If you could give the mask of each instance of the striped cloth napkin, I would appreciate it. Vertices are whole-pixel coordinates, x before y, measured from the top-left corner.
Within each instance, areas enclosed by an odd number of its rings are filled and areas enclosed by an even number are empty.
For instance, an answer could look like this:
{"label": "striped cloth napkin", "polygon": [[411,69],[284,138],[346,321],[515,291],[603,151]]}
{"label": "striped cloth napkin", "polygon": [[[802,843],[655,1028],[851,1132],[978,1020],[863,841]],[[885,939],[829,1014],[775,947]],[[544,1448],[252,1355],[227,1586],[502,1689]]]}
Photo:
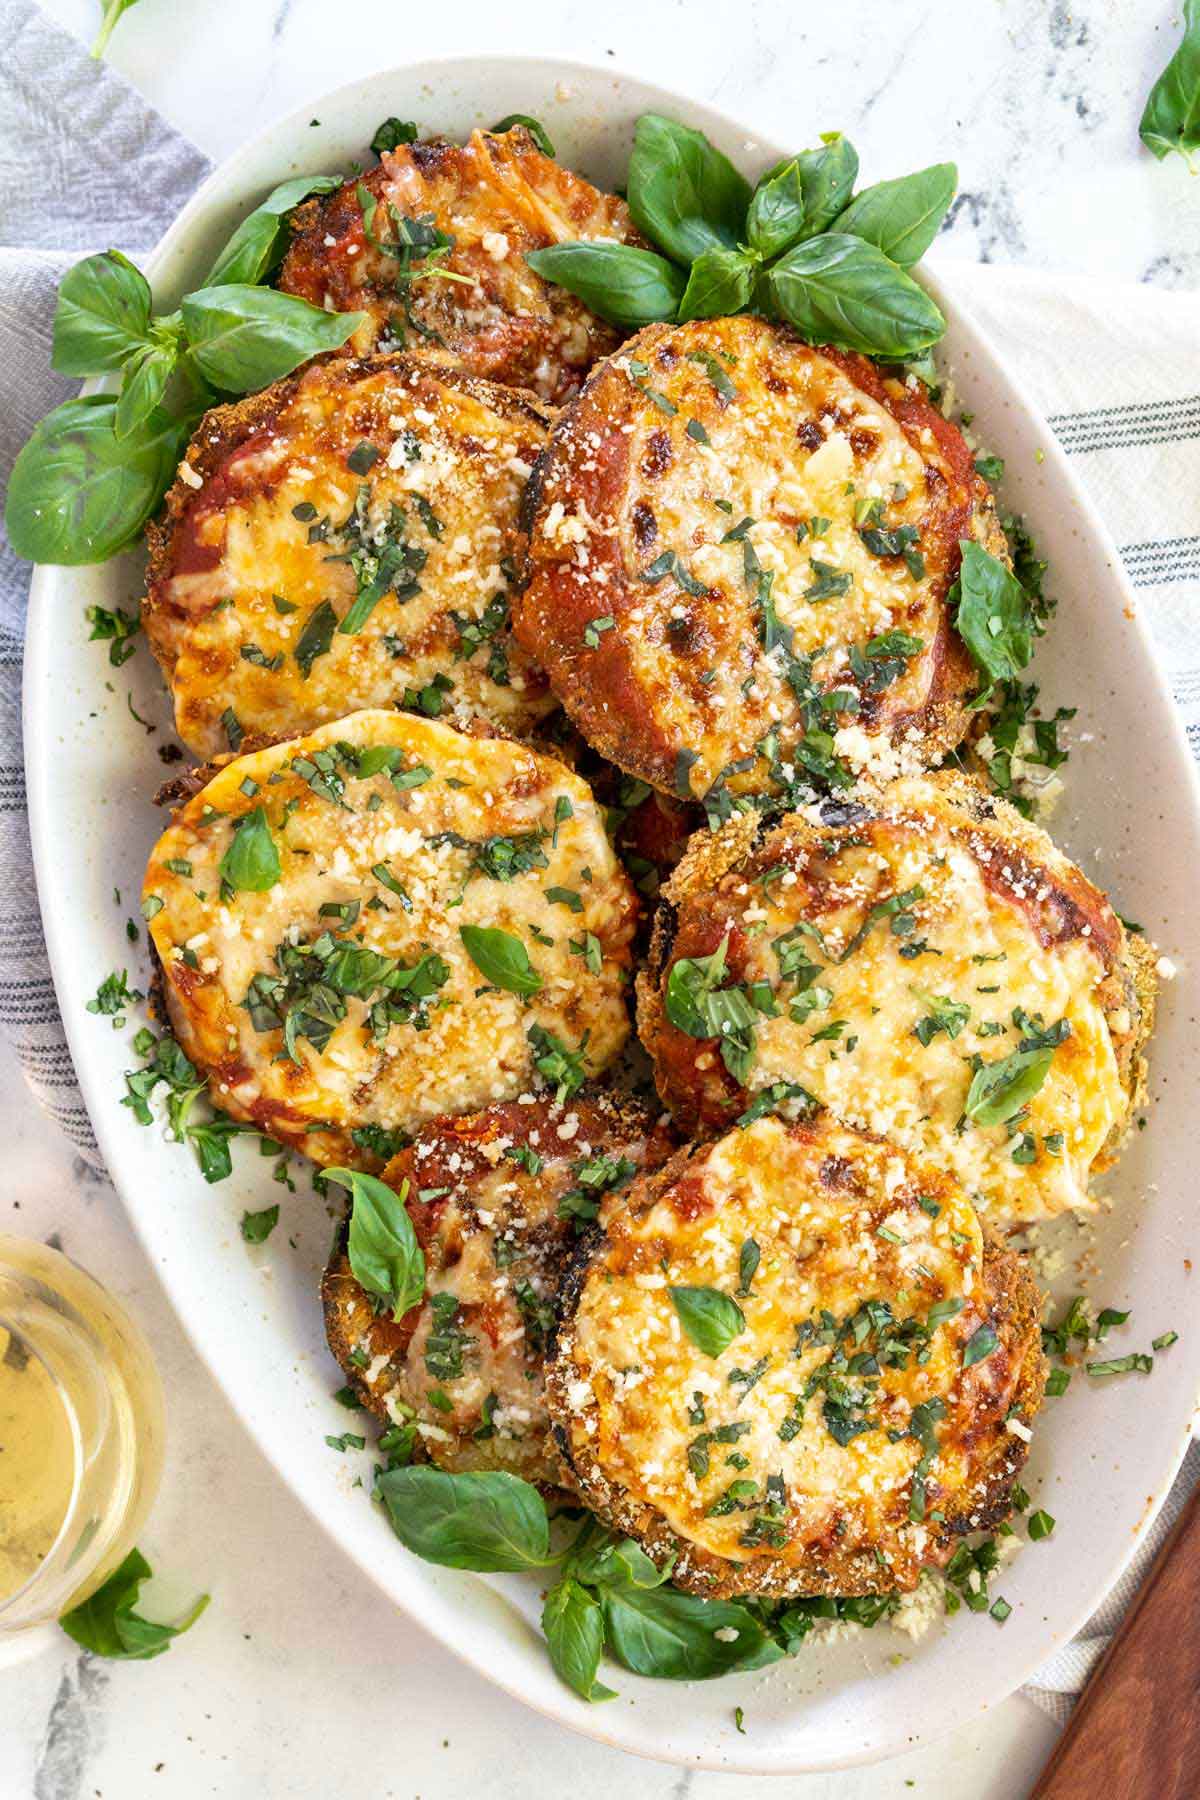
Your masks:
{"label": "striped cloth napkin", "polygon": [[[943,271],[1005,358],[1049,412],[1049,420],[1112,530],[1154,635],[1196,754],[1200,757],[1200,299],[1141,287],[1114,287],[1032,271],[958,264]],[[155,242],[208,170],[207,162],[118,78],[24,0],[0,0],[0,41],[8,46],[0,77],[0,329],[0,483],[35,421],[70,390],[48,367],[56,282],[79,255],[114,245],[137,259]],[[19,688],[29,570],[12,555],[0,532],[0,958],[0,1021],[38,1098],[90,1161],[97,1154],[59,1018],[42,936],[25,810]],[[1061,1721],[1118,1622],[1155,1550],[1200,1472],[1200,1444],[1194,1446],[1147,1545],[1081,1635],[1048,1662],[1024,1691]]]}

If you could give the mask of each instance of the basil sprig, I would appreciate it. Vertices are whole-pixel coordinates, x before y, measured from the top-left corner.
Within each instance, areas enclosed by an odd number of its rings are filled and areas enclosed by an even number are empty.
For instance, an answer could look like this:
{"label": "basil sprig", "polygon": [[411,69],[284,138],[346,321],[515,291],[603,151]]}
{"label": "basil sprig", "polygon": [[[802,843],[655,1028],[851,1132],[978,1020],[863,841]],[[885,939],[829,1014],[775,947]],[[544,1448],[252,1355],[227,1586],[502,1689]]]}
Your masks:
{"label": "basil sprig", "polygon": [[935,344],[945,332],[945,321],[937,306],[917,283],[872,244],[847,233],[832,230],[796,244],[771,269],[765,279],[774,308],[810,342],[824,343],[891,360],[901,360]]}
{"label": "basil sprig", "polygon": [[6,502],[5,523],[12,549],[32,562],[77,565],[106,561],[132,542],[166,490],[186,442],[187,426],[157,409],[119,440],[114,429],[117,403],[111,396],[93,395],[66,401],[41,420],[14,463]]}
{"label": "basil sprig", "polygon": [[235,230],[210,269],[204,285],[208,287],[234,283],[256,285],[266,280],[282,259],[289,237],[287,222],[290,212],[310,195],[329,193],[341,184],[336,176],[302,176],[280,183]]}
{"label": "basil sprig", "polygon": [[201,1595],[177,1625],[171,1625],[145,1619],[135,1610],[142,1586],[152,1575],[151,1567],[136,1547],[89,1598],[60,1617],[61,1628],[80,1646],[95,1655],[114,1660],[150,1660],[166,1652],[172,1640],[183,1634],[194,1624],[209,1604],[209,1595]]}
{"label": "basil sprig", "polygon": [[734,1602],[706,1599],[670,1588],[648,1591],[630,1586],[604,1590],[602,1600],[610,1650],[624,1666],[641,1675],[683,1681],[716,1677],[732,1671],[758,1668],[780,1659],[783,1652],[760,1622],[744,1606]]}
{"label": "basil sprig", "polygon": [[183,298],[181,312],[195,367],[213,386],[237,393],[256,391],[283,377],[313,356],[341,347],[365,315],[329,313],[295,297],[266,288],[233,284],[207,287]]}
{"label": "basil sprig", "polygon": [[639,230],[676,262],[686,266],[707,250],[739,247],[751,194],[749,183],[703,133],[658,114],[648,113],[638,118],[627,180],[629,209]]}
{"label": "basil sprig", "polygon": [[69,270],[60,283],[53,326],[52,367],[61,374],[78,377],[120,368],[129,357],[142,349],[148,341],[152,304],[151,289],[139,269],[119,251],[112,250],[85,258]]}
{"label": "basil sprig", "polygon": [[205,286],[183,297],[179,312],[154,315],[150,287],[137,267],[115,249],[87,257],[68,271],[60,287],[54,323],[52,362],[57,371],[74,377],[121,374],[120,393],[67,401],[41,421],[16,459],[9,488],[4,522],[16,553],[34,562],[77,565],[107,560],[135,540],[168,486],[188,437],[206,409],[224,396],[256,391],[287,375],[311,357],[341,347],[362,321],[362,313],[336,314],[260,285],[274,271],[286,245],[288,212],[307,194],[335,187],[334,177],[302,177],[282,184],[238,227],[214,263]]}
{"label": "basil sprig", "polygon": [[945,163],[853,193],[859,162],[853,146],[841,133],[826,134],[817,146],[782,161],[763,175],[754,190],[704,134],[655,113],[639,118],[628,174],[628,201],[635,224],[662,254],[619,243],[575,243],[529,253],[526,259],[537,272],[576,293],[593,311],[628,329],[659,320],[681,321],[753,311],[783,319],[811,343],[828,343],[896,362],[926,352],[945,332],[940,310],[906,272],[929,247],[953,199],[957,171]]}
{"label": "basil sprig", "polygon": [[1184,37],[1172,58],[1150,91],[1139,127],[1140,138],[1159,160],[1174,152],[1183,155],[1194,172],[1194,156],[1200,149],[1200,0],[1184,0]]}
{"label": "basil sprig", "polygon": [[562,1680],[584,1699],[591,1703],[616,1697],[616,1692],[597,1680],[597,1672],[603,1651],[606,1625],[604,1611],[599,1600],[577,1580],[567,1577],[549,1590],[544,1603],[541,1620],[552,1665]]}
{"label": "basil sprig", "polygon": [[555,245],[527,253],[526,262],[537,273],[575,294],[596,313],[619,325],[635,328],[650,322],[675,319],[687,284],[683,275],[669,260],[650,251],[623,244],[578,242]]}
{"label": "basil sprig", "polygon": [[424,1295],[426,1267],[425,1258],[404,1204],[407,1194],[407,1181],[398,1193],[374,1176],[334,1166],[323,1171],[324,1179],[348,1188],[352,1197],[346,1249],[353,1274],[365,1291],[392,1305],[393,1317],[400,1320]]}
{"label": "basil sprig", "polygon": [[[694,1680],[760,1667],[783,1657],[785,1649],[760,1613],[736,1602],[710,1600],[682,1593],[668,1585],[669,1567],[660,1571],[635,1542],[606,1536],[591,1519],[562,1551],[552,1551],[547,1506],[534,1486],[504,1471],[456,1475],[425,1465],[389,1469],[377,1476],[376,1488],[396,1535],[409,1550],[441,1566],[482,1572],[517,1571],[559,1567],[562,1575],[547,1593],[542,1618],[552,1663],[565,1683],[589,1702],[613,1697],[597,1677],[604,1649],[635,1673],[667,1679]],[[789,1649],[800,1640],[786,1638]]]}
{"label": "basil sprig", "polygon": [[857,194],[837,220],[837,230],[874,245],[899,267],[908,269],[918,262],[931,245],[952,202],[957,187],[957,170],[953,163],[941,163],[907,176],[878,183]]}
{"label": "basil sprig", "polygon": [[544,1501],[532,1485],[506,1472],[452,1474],[420,1465],[385,1471],[375,1485],[397,1537],[415,1554],[440,1566],[484,1572],[515,1572],[548,1566],[551,1562],[549,1522]]}

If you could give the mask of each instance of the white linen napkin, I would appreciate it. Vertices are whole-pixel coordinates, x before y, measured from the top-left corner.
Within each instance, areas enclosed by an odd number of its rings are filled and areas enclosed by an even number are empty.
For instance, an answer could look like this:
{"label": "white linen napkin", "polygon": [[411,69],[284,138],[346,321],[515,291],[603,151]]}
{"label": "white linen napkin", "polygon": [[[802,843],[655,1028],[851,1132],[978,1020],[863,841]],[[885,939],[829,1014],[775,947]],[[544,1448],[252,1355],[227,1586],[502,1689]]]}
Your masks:
{"label": "white linen napkin", "polygon": [[[1200,299],[1143,287],[1113,287],[1026,270],[957,264],[945,271],[1002,354],[1046,406],[1051,424],[1111,528],[1151,626],[1195,751],[1200,756]],[[207,172],[207,160],[150,109],[142,98],[25,0],[0,0],[0,120],[0,483],[36,420],[71,390],[48,366],[56,283],[68,266],[88,251],[116,246],[137,260],[160,235]],[[26,819],[19,690],[29,572],[0,534],[0,1022],[36,1095],[90,1161],[97,1150],[59,1019],[41,929]],[[1077,1638],[1052,1658],[1023,1691],[1061,1721],[1122,1616],[1153,1553],[1200,1473],[1200,1446],[1195,1445],[1140,1556]]]}

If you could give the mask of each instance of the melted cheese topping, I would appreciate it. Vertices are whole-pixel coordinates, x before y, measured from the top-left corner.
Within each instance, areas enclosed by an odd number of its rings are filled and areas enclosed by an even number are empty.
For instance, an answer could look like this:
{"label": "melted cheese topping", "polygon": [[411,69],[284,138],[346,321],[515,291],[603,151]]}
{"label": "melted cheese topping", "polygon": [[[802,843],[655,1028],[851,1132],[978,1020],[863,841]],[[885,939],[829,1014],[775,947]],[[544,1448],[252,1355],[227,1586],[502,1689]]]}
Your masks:
{"label": "melted cheese topping", "polygon": [[[526,129],[518,127],[501,135],[476,132],[462,147],[442,140],[398,147],[383,157],[380,166],[327,198],[284,262],[279,287],[338,310],[365,310],[368,316],[352,343],[356,350],[403,347],[533,391],[554,402],[572,395],[593,360],[617,344],[617,333],[572,295],[535,274],[524,259],[527,251],[573,240],[623,241],[636,238],[626,206],[538,151]],[[379,202],[372,233],[378,244],[396,241],[393,214],[432,223],[453,241],[448,253],[434,265],[457,279],[421,276],[402,290],[397,281],[397,259],[367,242],[358,195],[360,184]]]}
{"label": "melted cheese topping", "polygon": [[[247,736],[278,740],[365,707],[395,703],[466,720],[481,713],[509,730],[526,731],[555,704],[508,632],[507,611],[520,497],[545,433],[528,407],[481,383],[458,389],[418,362],[383,363],[349,381],[337,361],[308,370],[269,428],[228,452],[215,471],[216,502],[201,480],[175,533],[175,563],[152,589],[146,627],[171,679],[180,736],[206,757],[232,747],[230,717]],[[339,630],[359,592],[401,542],[412,549],[356,633]],[[313,620],[321,607],[336,614],[312,655]],[[206,426],[195,443],[203,453]]]}
{"label": "melted cheese topping", "polygon": [[[186,1052],[210,1075],[214,1101],[322,1160],[355,1152],[348,1131],[369,1124],[408,1131],[439,1112],[465,1112],[539,1084],[528,1032],[536,1026],[555,1035],[594,1074],[614,1058],[629,1030],[624,997],[637,902],[614,858],[589,788],[562,765],[506,740],[468,737],[435,723],[385,712],[363,712],[297,741],[231,762],[186,806],[152,853],[145,882],[153,942],[164,967],[172,1019]],[[370,1013],[381,991],[344,995],[345,1012],[322,1045],[301,1031],[288,1058],[278,1021],[245,1005],[256,975],[274,980],[294,949],[309,950],[324,934],[414,967],[431,954],[443,959],[447,976],[410,1016],[375,1032]],[[281,864],[280,878],[265,892],[228,892],[219,870],[239,817],[264,807]],[[519,939],[542,986],[530,999],[491,986],[462,946],[462,926],[498,927]],[[502,881],[484,873],[475,860],[492,837],[525,840],[546,863]],[[357,752],[391,746],[398,752],[400,789],[386,769],[362,779],[352,772]],[[333,768],[334,796],[315,757]],[[294,983],[280,1004],[303,997]]]}
{"label": "melted cheese topping", "polygon": [[465,1119],[435,1123],[388,1165],[383,1178],[398,1192],[407,1183],[407,1205],[427,1258],[427,1298],[399,1324],[376,1314],[344,1258],[338,1257],[326,1285],[335,1311],[330,1337],[349,1377],[364,1387],[375,1410],[399,1424],[412,1420],[429,1459],[450,1469],[506,1468],[532,1481],[560,1484],[564,1477],[551,1441],[543,1384],[543,1353],[555,1312],[559,1276],[584,1221],[571,1204],[593,1207],[606,1187],[625,1187],[636,1170],[662,1162],[664,1145],[648,1145],[649,1119],[590,1101],[554,1103],[526,1095],[524,1100]]}
{"label": "melted cheese topping", "polygon": [[[770,983],[779,1012],[755,1023],[756,1052],[746,1085],[754,1092],[781,1080],[799,1083],[843,1119],[907,1147],[933,1153],[957,1176],[988,1220],[1003,1227],[1089,1206],[1088,1172],[1128,1107],[1102,993],[1108,972],[1101,949],[1084,934],[1044,944],[1025,906],[1050,893],[1054,878],[1043,868],[1018,877],[1018,899],[998,889],[995,877],[1015,874],[995,836],[943,829],[935,786],[917,780],[896,784],[883,827],[815,835],[808,850],[781,856],[777,878],[732,885],[733,915],[745,935],[746,956],[739,980]],[[1070,1032],[1056,1048],[1044,1083],[1012,1122],[984,1126],[963,1115],[977,1062],[993,1064],[1017,1051],[1033,1028],[1013,1017],[1018,1010],[1051,1029],[1066,1021]],[[790,949],[817,969],[804,984],[783,978],[777,940],[804,926]],[[898,910],[893,898],[918,889],[921,893]],[[720,1054],[705,1050],[699,1064],[713,1068]],[[893,904],[866,926],[873,906]]]}
{"label": "melted cheese topping", "polygon": [[[556,430],[531,537],[533,583],[519,604],[519,630],[542,658],[569,709],[594,703],[589,690],[573,695],[571,679],[622,654],[621,680],[635,687],[661,743],[656,751],[622,740],[618,762],[664,787],[672,780],[672,756],[685,753],[687,791],[702,795],[721,775],[732,791],[765,786],[760,742],[776,729],[785,754],[803,730],[797,685],[816,697],[822,730],[855,716],[873,739],[903,736],[922,709],[946,699],[945,595],[957,566],[959,537],[974,529],[974,495],[930,426],[902,425],[895,409],[917,405],[895,381],[876,399],[837,361],[758,319],[738,318],[653,330],[611,359]],[[563,640],[559,589],[595,618],[610,618],[592,651]],[[914,767],[945,745],[940,739],[907,746]],[[866,651],[889,633],[902,633],[900,651]],[[840,689],[838,708],[821,718],[818,696]]]}
{"label": "melted cheese topping", "polygon": [[[928,1530],[908,1504],[923,1442],[911,1433],[914,1406],[941,1402],[937,1451],[923,1471],[930,1512],[971,1482],[974,1432],[962,1351],[986,1311],[981,1230],[971,1205],[952,1180],[831,1122],[789,1127],[768,1117],[698,1153],[650,1203],[610,1209],[607,1242],[587,1275],[554,1384],[576,1462],[594,1466],[634,1504],[650,1505],[684,1543],[738,1565],[769,1557],[797,1570],[865,1551],[884,1559],[877,1586],[914,1585],[925,1552]],[[894,1321],[881,1335],[902,1334],[941,1301],[944,1320],[916,1339],[902,1366],[877,1360],[871,1373],[843,1372],[857,1428],[838,1430],[837,1401],[847,1396],[828,1380],[841,1357],[880,1352],[881,1337],[849,1324],[866,1302],[885,1302]],[[690,1338],[671,1294],[682,1287],[736,1296],[745,1326],[719,1354],[708,1354]],[[746,1292],[744,1246],[752,1242],[760,1255]]]}

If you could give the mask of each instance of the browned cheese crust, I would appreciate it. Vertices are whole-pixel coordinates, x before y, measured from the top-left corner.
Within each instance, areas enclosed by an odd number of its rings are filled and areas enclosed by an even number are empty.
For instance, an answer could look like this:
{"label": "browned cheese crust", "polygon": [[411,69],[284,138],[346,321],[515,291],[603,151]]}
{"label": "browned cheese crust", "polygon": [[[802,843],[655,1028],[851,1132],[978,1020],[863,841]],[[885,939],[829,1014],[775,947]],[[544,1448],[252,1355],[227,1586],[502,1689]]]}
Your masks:
{"label": "browned cheese crust", "polygon": [[[403,348],[456,364],[492,380],[533,390],[555,404],[573,395],[594,359],[616,346],[620,334],[568,292],[536,275],[525,262],[525,253],[566,241],[598,239],[640,243],[624,203],[542,154],[524,126],[503,134],[475,132],[464,146],[442,139],[404,145],[384,154],[377,168],[297,210],[296,234],[280,272],[278,286],[321,307],[368,313],[351,344],[356,351]],[[397,244],[397,219],[428,222],[455,240],[448,254],[406,281],[401,260],[378,247]],[[360,188],[376,207],[367,242]]]}
{"label": "browned cheese crust", "polygon": [[[629,1032],[626,999],[639,904],[610,847],[587,785],[560,763],[507,739],[465,735],[436,722],[394,712],[368,710],[298,739],[231,760],[183,805],[151,854],[142,897],[152,946],[162,965],[167,1012],[181,1047],[205,1076],[215,1105],[320,1162],[378,1168],[377,1142],[447,1111],[466,1112],[543,1086],[538,1060],[557,1043],[583,1076],[600,1074],[618,1055]],[[524,995],[493,985],[465,947],[462,928],[498,931],[525,950],[536,989]],[[278,860],[258,891],[229,882],[235,838],[254,827],[263,871],[264,828]]]}
{"label": "browned cheese crust", "polygon": [[924,399],[924,390],[886,375],[860,355],[809,347],[783,326],[741,316],[645,329],[594,370],[579,398],[563,411],[530,486],[529,583],[513,610],[516,631],[591,744],[623,768],[664,790],[696,798],[720,780],[733,792],[766,789],[808,729],[841,733],[840,754],[860,763],[880,748],[918,766],[936,759],[962,738],[977,677],[946,606],[964,537],[977,536],[998,556],[1008,556],[991,500],[960,432]]}
{"label": "browned cheese crust", "polygon": [[[601,1211],[601,1231],[564,1287],[559,1331],[547,1372],[547,1397],[562,1453],[587,1504],[609,1525],[638,1539],[658,1564],[673,1556],[673,1580],[687,1590],[708,1595],[848,1595],[913,1589],[923,1568],[945,1563],[960,1535],[1005,1519],[1046,1377],[1039,1330],[1040,1297],[1023,1261],[985,1235],[962,1188],[945,1172],[825,1116],[792,1124],[766,1117],[707,1146],[687,1148]],[[742,1326],[724,1346],[694,1342],[675,1300],[699,1290],[736,1300]]]}
{"label": "browned cheese crust", "polygon": [[481,714],[507,730],[526,735],[555,707],[545,681],[512,640],[508,622],[509,582],[523,553],[517,513],[526,478],[544,440],[547,415],[533,397],[413,357],[326,358],[257,395],[207,413],[192,441],[159,521],[149,528],[150,562],[142,622],[174,696],[178,734],[204,758],[245,742],[274,742],[366,706],[393,704],[463,719]]}
{"label": "browned cheese crust", "polygon": [[[1153,952],[1125,931],[1105,896],[1031,823],[968,777],[945,772],[905,779],[788,815],[771,828],[742,816],[716,834],[699,833],[664,892],[648,965],[638,978],[638,1031],[654,1062],[659,1092],[684,1131],[722,1130],[766,1087],[792,1083],[850,1122],[947,1161],[992,1223],[1004,1228],[1089,1204],[1089,1176],[1112,1163],[1142,1089],[1145,1045],[1153,1015]],[[715,984],[750,1001],[748,1055],[712,1036],[691,1036],[668,1016],[666,997],[674,965],[710,956],[726,946]],[[1036,1041],[1037,1029],[1059,1035],[1042,1086],[1005,1121],[980,1123],[963,1115],[976,1066],[1000,1061]]]}
{"label": "browned cheese crust", "polygon": [[564,1481],[544,1405],[543,1353],[554,1322],[561,1269],[603,1194],[624,1187],[638,1170],[658,1168],[673,1148],[669,1135],[640,1106],[593,1091],[563,1103],[527,1096],[468,1117],[435,1120],[389,1163],[382,1177],[404,1200],[426,1258],[426,1297],[398,1320],[376,1306],[352,1274],[343,1236],[322,1279],[322,1295],[329,1346],[363,1404],[387,1423],[415,1427],[414,1452],[449,1470],[502,1469],[544,1486]]}

